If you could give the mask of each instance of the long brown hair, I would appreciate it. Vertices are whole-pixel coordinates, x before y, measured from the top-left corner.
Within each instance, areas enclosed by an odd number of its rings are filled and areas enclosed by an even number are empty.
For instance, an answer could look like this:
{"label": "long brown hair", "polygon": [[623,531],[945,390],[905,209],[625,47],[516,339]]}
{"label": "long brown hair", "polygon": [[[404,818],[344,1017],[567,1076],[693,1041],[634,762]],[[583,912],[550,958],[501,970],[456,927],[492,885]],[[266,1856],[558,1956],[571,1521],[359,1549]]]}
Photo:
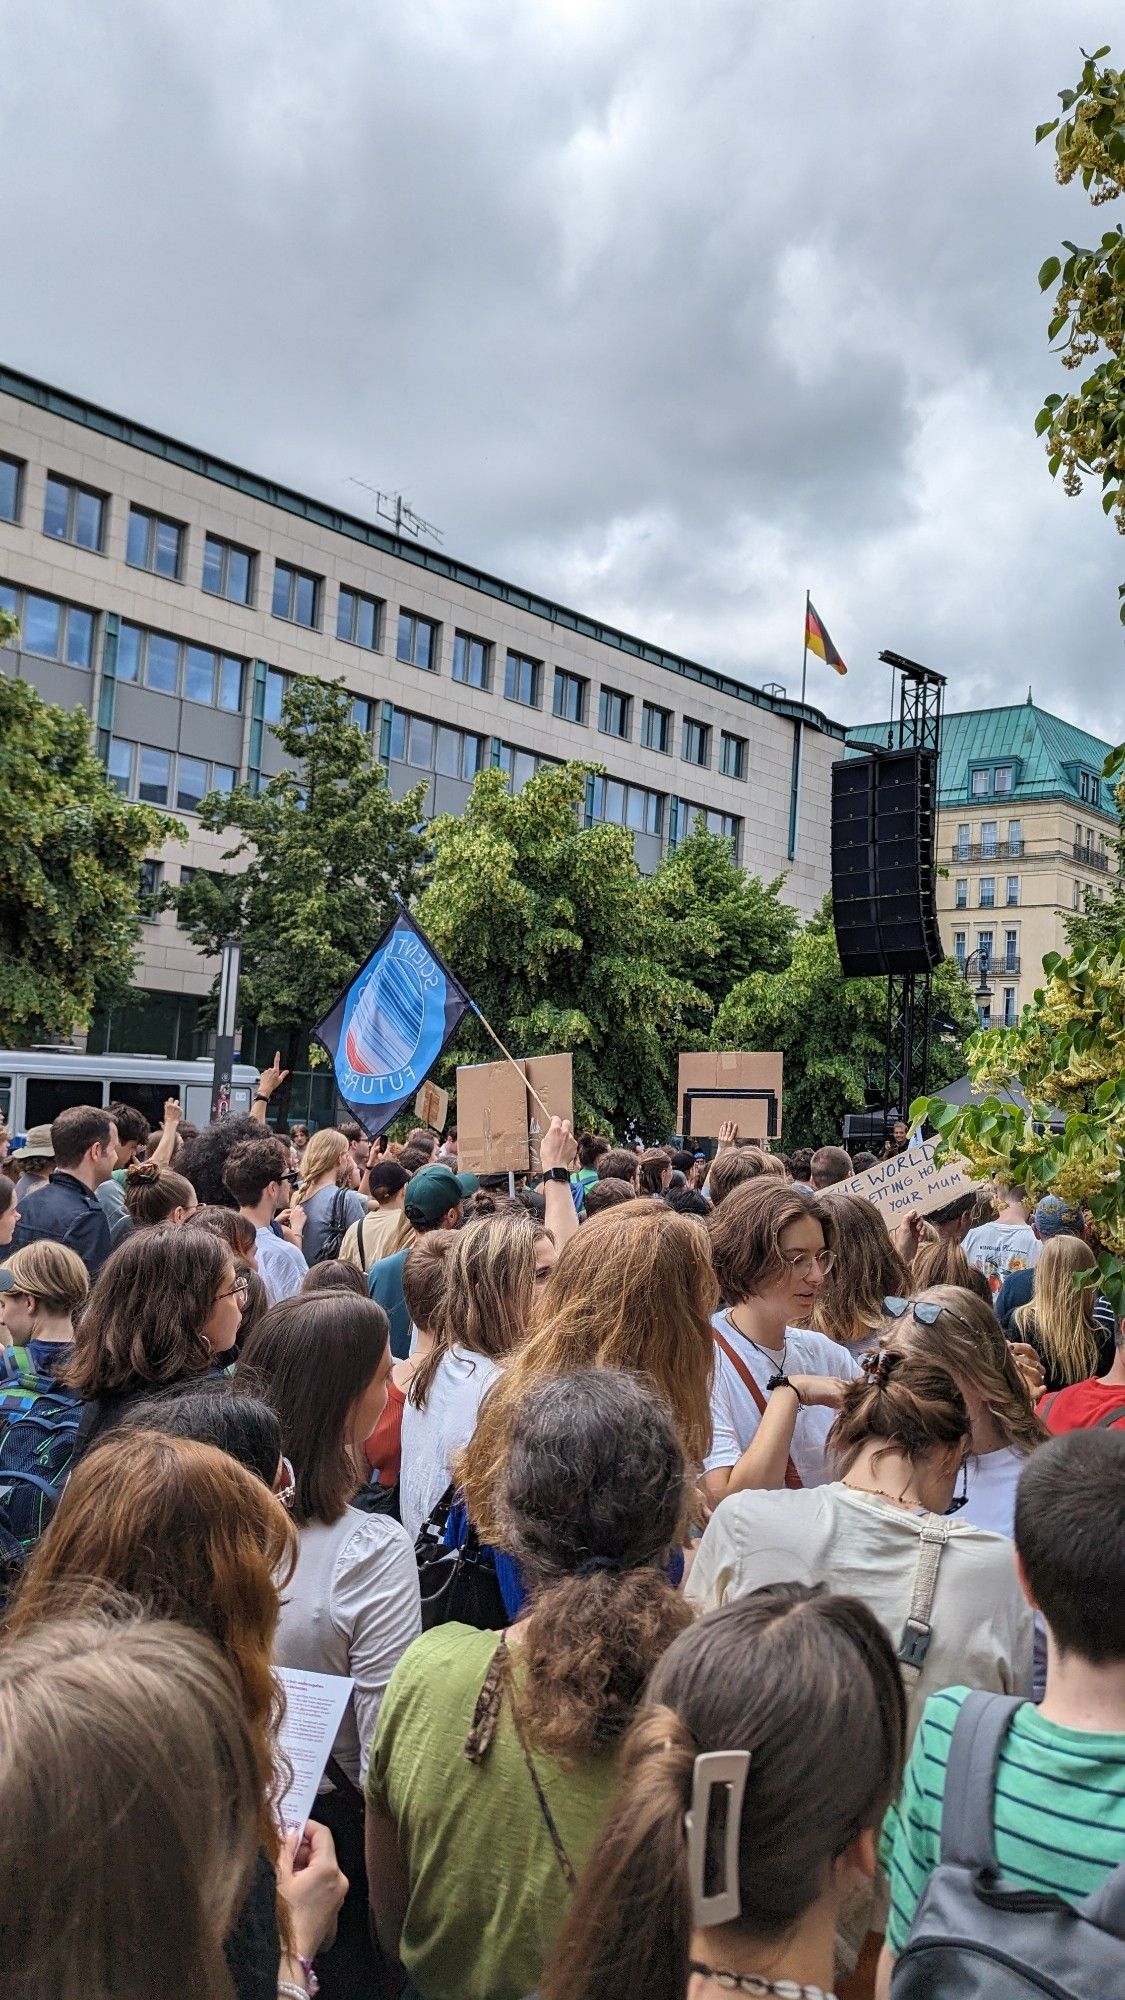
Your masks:
{"label": "long brown hair", "polygon": [[1063,1233],[1044,1242],[1033,1275],[1032,1301],[1016,1310],[1013,1322],[1022,1339],[1033,1340],[1051,1374],[1067,1385],[1089,1378],[1097,1367],[1098,1349],[1093,1320],[1096,1282],[1075,1286],[1076,1277],[1096,1271],[1096,1260],[1089,1246],[1080,1238]]}
{"label": "long brown hair", "polygon": [[235,1676],[208,1638],[179,1624],[134,1616],[86,1616],[36,1624],[0,1647],[0,1814],[4,1830],[5,1955],[7,1992],[72,2000],[165,2000],[187,1993],[205,2000],[233,2000],[234,1989],[222,1946],[250,1887],[259,1840],[261,1771]]}
{"label": "long brown hair", "polygon": [[766,1587],[703,1618],[674,1641],[654,1670],[646,1702],[623,1743],[618,1791],[579,1883],[569,1915],[539,1988],[543,2000],[682,2000],[688,1989],[692,1912],[685,1819],[691,1808],[695,1760],[700,1753],[733,1750],[751,1753],[738,1837],[739,1928],[758,1940],[782,1940],[824,1891],[830,1869],[858,1835],[877,1828],[899,1785],[905,1739],[905,1699],[899,1670],[883,1626],[861,1601],[790,1583]]}
{"label": "long brown hair", "polygon": [[472,1521],[486,1540],[496,1541],[502,1532],[498,1498],[510,1449],[514,1413],[532,1385],[591,1366],[620,1369],[643,1376],[671,1408],[687,1463],[694,1473],[706,1456],[711,1436],[710,1393],[714,1348],[710,1317],[719,1300],[703,1223],[676,1215],[661,1204],[636,1202],[616,1208],[587,1223],[565,1244],[533,1311],[530,1335],[514,1353],[483,1404],[477,1429],[457,1468]]}
{"label": "long brown hair", "polygon": [[369,1387],[382,1362],[389,1339],[388,1316],[377,1303],[342,1290],[325,1290],[288,1298],[270,1309],[248,1337],[236,1365],[237,1386],[272,1406],[281,1421],[284,1451],[294,1467],[296,1492],[291,1515],[300,1527],[313,1521],[334,1524],[357,1491],[364,1474],[348,1434],[348,1422],[355,1405]]}
{"label": "long brown hair", "polygon": [[211,1349],[201,1330],[234,1264],[229,1248],[209,1230],[165,1225],[135,1232],[118,1247],[99,1272],[75,1330],[75,1354],[62,1379],[85,1400],[170,1383],[203,1373],[212,1365]]}
{"label": "long brown hair", "polygon": [[923,1325],[909,1316],[885,1323],[882,1343],[891,1350],[925,1359],[948,1371],[954,1380],[979,1397],[1000,1431],[1006,1447],[1028,1453],[1046,1440],[1048,1431],[1033,1409],[1029,1391],[991,1305],[986,1305],[974,1291],[937,1284],[919,1295],[919,1301],[943,1306],[944,1310],[931,1325]]}
{"label": "long brown hair", "polygon": [[950,1373],[922,1352],[901,1353],[887,1349],[877,1355],[864,1356],[864,1374],[845,1384],[839,1413],[828,1435],[826,1447],[838,1476],[846,1475],[866,1445],[878,1443],[874,1464],[887,1451],[897,1452],[910,1462],[969,1440],[971,1428],[967,1406]]}
{"label": "long brown hair", "polygon": [[438,1314],[434,1347],[419,1368],[410,1387],[410,1400],[418,1409],[424,1408],[435,1374],[445,1354],[455,1345],[497,1361],[505,1361],[527,1332],[534,1297],[537,1227],[527,1212],[485,1218],[458,1231],[445,1267],[444,1291]]}
{"label": "long brown hair", "polygon": [[811,1316],[811,1325],[839,1344],[847,1346],[867,1340],[884,1319],[883,1298],[907,1296],[911,1290],[910,1273],[893,1243],[882,1213],[863,1198],[828,1190],[826,1196],[836,1223],[836,1259],[817,1295]]}
{"label": "long brown hair", "polygon": [[970,1265],[961,1244],[939,1235],[922,1242],[914,1258],[910,1272],[911,1282],[906,1295],[917,1295],[938,1286],[974,1291],[992,1311],[993,1295],[986,1276],[974,1266]]}
{"label": "long brown hair", "polygon": [[235,1670],[256,1752],[262,1800],[260,1838],[273,1858],[277,1851],[277,1832],[271,1802],[277,1789],[271,1745],[285,1704],[270,1665],[279,1607],[278,1592],[289,1581],[296,1558],[296,1534],[282,1507],[260,1479],[222,1451],[205,1444],[146,1431],[119,1429],[79,1460],[68,1481],[53,1520],[31,1554],[6,1621],[8,1635],[24,1634],[40,1623],[102,1600],[106,1586],[127,1594],[155,1616],[177,1619],[212,1638]]}

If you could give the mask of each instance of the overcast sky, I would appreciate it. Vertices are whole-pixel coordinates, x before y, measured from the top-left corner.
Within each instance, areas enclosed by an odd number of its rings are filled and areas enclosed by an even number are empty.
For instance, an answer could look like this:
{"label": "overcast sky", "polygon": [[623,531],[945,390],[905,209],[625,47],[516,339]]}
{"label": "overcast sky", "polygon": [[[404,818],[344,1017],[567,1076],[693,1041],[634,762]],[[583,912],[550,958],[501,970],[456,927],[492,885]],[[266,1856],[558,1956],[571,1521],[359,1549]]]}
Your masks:
{"label": "overcast sky", "polygon": [[885,711],[888,675],[875,656],[889,646],[946,672],[951,707],[1035,698],[1113,740],[1125,735],[1125,682],[1116,597],[1125,551],[1093,494],[1070,502],[1050,480],[1032,424],[1043,393],[1068,383],[1047,351],[1036,269],[1064,235],[1080,240],[1114,220],[1053,182],[1053,155],[1032,140],[1089,49],[1111,38],[1111,7],[1057,0],[196,0],[0,0],[0,185],[3,189],[0,350],[10,364],[357,512],[367,503],[353,479],[401,490],[454,554],[746,679],[798,685],[806,586],[851,670],[843,682],[812,661],[809,697],[847,721]]}

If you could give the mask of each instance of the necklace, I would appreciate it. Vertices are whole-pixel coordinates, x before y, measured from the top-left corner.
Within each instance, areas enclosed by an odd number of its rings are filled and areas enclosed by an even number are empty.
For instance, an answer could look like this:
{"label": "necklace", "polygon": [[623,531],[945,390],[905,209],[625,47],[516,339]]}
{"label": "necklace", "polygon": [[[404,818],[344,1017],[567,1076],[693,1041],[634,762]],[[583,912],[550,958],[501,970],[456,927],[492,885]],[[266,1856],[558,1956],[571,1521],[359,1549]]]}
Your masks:
{"label": "necklace", "polygon": [[773,1389],[787,1374],[787,1333],[783,1338],[780,1362],[774,1353],[764,1348],[739,1326],[734,1317],[734,1308],[727,1308],[727,1318],[734,1330],[766,1360],[771,1370],[771,1378],[767,1385],[767,1389]]}
{"label": "necklace", "polygon": [[849,1490],[864,1494],[868,1494],[874,1497],[880,1497],[898,1506],[908,1508],[915,1511],[927,1511],[921,1501],[909,1500],[902,1496],[894,1496],[880,1488],[868,1489],[860,1487],[845,1479],[839,1482]]}
{"label": "necklace", "polygon": [[722,1989],[754,1996],[756,2000],[767,2000],[767,1996],[774,1996],[774,2000],[837,2000],[834,1994],[816,1985],[787,1980],[771,1981],[761,1976],[712,1968],[693,1961],[689,1966],[690,1972],[712,1981]]}

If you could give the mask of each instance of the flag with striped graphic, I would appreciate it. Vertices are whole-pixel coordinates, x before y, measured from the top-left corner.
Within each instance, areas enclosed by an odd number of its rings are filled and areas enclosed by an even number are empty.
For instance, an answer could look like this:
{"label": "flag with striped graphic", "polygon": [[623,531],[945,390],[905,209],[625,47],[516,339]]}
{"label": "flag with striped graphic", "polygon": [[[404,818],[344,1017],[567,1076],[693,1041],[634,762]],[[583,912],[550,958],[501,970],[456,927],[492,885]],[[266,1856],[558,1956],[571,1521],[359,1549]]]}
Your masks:
{"label": "flag with striped graphic", "polygon": [[847,670],[845,663],[835,647],[823,623],[809,600],[807,607],[805,640],[807,648],[840,675],[846,674]]}
{"label": "flag with striped graphic", "polygon": [[337,1093],[370,1137],[378,1136],[411,1101],[430,1074],[472,1001],[414,921],[403,909],[342,993],[311,1033],[331,1059]]}

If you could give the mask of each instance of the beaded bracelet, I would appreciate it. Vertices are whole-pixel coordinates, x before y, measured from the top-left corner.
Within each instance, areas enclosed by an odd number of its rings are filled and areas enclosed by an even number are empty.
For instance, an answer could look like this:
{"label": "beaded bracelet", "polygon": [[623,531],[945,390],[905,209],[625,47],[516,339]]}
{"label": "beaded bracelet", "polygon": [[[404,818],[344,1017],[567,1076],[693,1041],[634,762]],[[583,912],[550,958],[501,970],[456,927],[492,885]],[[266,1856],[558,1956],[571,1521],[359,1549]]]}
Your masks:
{"label": "beaded bracelet", "polygon": [[278,1996],[283,1996],[283,2000],[309,2000],[307,1989],[292,1982],[279,1979],[277,1989]]}

